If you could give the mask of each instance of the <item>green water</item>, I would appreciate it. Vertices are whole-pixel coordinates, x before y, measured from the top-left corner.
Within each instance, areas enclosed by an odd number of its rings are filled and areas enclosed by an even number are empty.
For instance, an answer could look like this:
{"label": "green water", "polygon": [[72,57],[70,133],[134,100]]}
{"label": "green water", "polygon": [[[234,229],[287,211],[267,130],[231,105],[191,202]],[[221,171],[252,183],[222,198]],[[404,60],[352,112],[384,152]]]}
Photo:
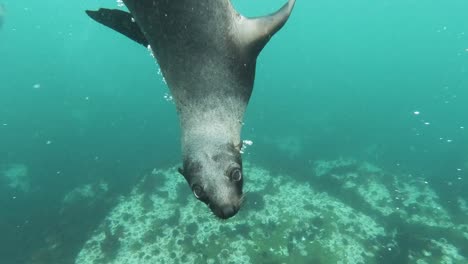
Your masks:
{"label": "green water", "polygon": [[[259,57],[254,91],[247,110],[242,137],[255,143],[244,153],[244,159],[277,173],[287,174],[300,181],[306,181],[315,160],[331,160],[343,157],[373,163],[391,173],[411,174],[427,182],[436,192],[456,223],[468,223],[468,216],[454,206],[459,198],[468,200],[468,16],[468,2],[460,0],[436,1],[407,0],[383,1],[298,1],[292,15],[286,25],[268,44]],[[28,188],[11,188],[6,179],[0,177],[0,263],[72,263],[85,242],[117,201],[116,197],[127,194],[143,175],[155,168],[167,168],[180,163],[179,127],[174,104],[164,98],[169,91],[158,72],[158,67],[147,50],[89,19],[83,10],[101,7],[116,8],[116,1],[45,1],[4,0],[4,21],[0,31],[0,172],[16,164],[27,166]],[[65,216],[61,213],[63,197],[77,186],[101,181],[109,183],[109,191],[99,203],[79,205]],[[241,13],[250,16],[269,14],[283,4],[282,0],[259,1],[237,0],[233,3]],[[462,255],[468,259],[467,240],[457,244]]]}

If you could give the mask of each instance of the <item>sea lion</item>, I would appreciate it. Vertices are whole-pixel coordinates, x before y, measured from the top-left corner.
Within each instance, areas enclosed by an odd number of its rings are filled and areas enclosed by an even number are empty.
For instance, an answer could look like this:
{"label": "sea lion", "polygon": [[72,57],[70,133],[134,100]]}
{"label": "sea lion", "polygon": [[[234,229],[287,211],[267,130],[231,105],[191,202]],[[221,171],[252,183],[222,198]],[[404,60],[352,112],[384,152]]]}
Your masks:
{"label": "sea lion", "polygon": [[277,12],[268,16],[255,18],[247,18],[236,12],[229,0],[122,0],[130,13],[119,10],[101,9],[94,11],[86,11],[91,18],[123,34],[144,46],[149,46],[155,56],[174,99],[179,116],[182,133],[181,139],[183,164],[179,171],[186,179],[196,198],[208,205],[216,216],[223,219],[230,218],[238,212],[243,200],[243,171],[240,151],[242,144],[240,137],[243,116],[253,89],[256,61],[257,57],[270,38],[286,23],[296,1],[290,0]]}

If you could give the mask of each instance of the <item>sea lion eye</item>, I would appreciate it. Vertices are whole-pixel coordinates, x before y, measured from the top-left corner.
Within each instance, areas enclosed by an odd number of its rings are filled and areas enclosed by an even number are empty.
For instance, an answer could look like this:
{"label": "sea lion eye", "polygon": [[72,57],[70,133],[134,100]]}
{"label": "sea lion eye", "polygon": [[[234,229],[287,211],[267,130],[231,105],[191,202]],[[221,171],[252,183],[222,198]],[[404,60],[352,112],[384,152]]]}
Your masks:
{"label": "sea lion eye", "polygon": [[233,181],[239,182],[242,178],[242,173],[240,169],[239,168],[235,168],[231,171],[230,175],[230,179]]}
{"label": "sea lion eye", "polygon": [[204,195],[204,193],[203,188],[199,185],[194,185],[192,188],[192,190],[194,194],[194,195],[197,199],[201,199]]}

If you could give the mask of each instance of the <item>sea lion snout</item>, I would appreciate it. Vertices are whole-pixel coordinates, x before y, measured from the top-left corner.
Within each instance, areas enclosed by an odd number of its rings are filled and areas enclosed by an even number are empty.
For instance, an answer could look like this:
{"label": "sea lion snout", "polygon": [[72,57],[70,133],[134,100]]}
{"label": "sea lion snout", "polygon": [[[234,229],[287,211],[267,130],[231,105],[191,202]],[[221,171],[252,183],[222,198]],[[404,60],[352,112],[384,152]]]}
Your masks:
{"label": "sea lion snout", "polygon": [[233,216],[239,211],[239,207],[238,206],[227,204],[229,205],[224,205],[219,207],[217,206],[210,206],[210,208],[214,214],[218,217],[222,219],[227,219]]}
{"label": "sea lion snout", "polygon": [[[242,191],[242,183],[239,185],[233,182],[222,185],[217,184],[218,188],[210,190],[208,205],[212,212],[218,217],[222,219],[227,219],[232,217],[237,214],[240,209],[242,202],[243,198]],[[219,186],[223,186],[220,189]]]}
{"label": "sea lion snout", "polygon": [[192,153],[193,155],[185,160],[183,168],[178,171],[184,176],[192,191],[194,196],[208,206],[215,216],[222,219],[227,219],[234,216],[240,209],[244,195],[242,191],[243,183],[243,177],[242,164],[239,151],[232,147],[227,145],[217,146],[209,149],[217,151],[210,151],[206,149]]}
{"label": "sea lion snout", "polygon": [[242,189],[242,179],[235,181],[225,179],[225,177],[199,177],[201,178],[191,180],[198,181],[200,182],[192,184],[192,191],[195,197],[206,204],[210,209],[214,215],[222,219],[227,219],[233,217],[240,209],[243,200]]}

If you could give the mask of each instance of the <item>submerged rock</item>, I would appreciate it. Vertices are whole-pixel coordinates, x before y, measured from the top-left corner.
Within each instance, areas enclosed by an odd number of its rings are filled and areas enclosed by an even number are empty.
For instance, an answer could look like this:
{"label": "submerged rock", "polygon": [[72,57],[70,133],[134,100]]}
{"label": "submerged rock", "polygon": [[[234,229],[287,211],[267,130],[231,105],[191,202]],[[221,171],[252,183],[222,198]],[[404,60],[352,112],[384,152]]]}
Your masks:
{"label": "submerged rock", "polygon": [[103,182],[98,182],[100,183],[88,184],[82,185],[77,187],[65,195],[62,201],[62,206],[66,207],[74,203],[79,203],[83,202],[99,200],[108,192],[109,188],[107,183]]}
{"label": "submerged rock", "polygon": [[[130,194],[119,202],[85,244],[76,259],[76,264],[103,263],[309,263],[403,263],[466,263],[467,259],[459,250],[463,235],[457,236],[452,233],[466,230],[468,226],[457,226],[453,224],[449,215],[440,205],[436,193],[426,185],[421,186],[417,180],[398,180],[397,176],[384,173],[381,169],[366,163],[358,163],[352,160],[320,161],[311,172],[311,183],[299,182],[287,176],[273,175],[263,169],[245,164],[245,171],[249,180],[245,187],[247,200],[238,215],[227,221],[218,220],[195,200],[175,168],[159,171],[146,177],[159,177],[153,181],[160,183],[152,193],[144,192],[142,186],[136,186]],[[410,208],[416,205],[420,207],[417,213]],[[331,185],[314,183],[329,181]],[[408,230],[414,230],[413,234],[406,236]],[[152,202],[151,210],[144,209]],[[109,238],[113,239],[114,243],[109,243]],[[108,252],[113,252],[111,260]]]}

